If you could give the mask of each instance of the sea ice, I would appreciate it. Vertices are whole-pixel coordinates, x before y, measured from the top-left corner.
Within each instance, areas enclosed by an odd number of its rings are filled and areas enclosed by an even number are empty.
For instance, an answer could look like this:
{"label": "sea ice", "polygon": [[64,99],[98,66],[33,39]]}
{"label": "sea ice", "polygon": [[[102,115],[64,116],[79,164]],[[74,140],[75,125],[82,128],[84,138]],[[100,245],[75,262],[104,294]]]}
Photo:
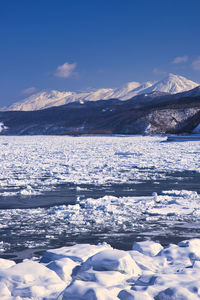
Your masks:
{"label": "sea ice", "polygon": [[93,245],[85,244],[69,246],[70,247],[64,247],[57,249],[47,250],[41,260],[41,262],[46,263],[47,263],[54,260],[58,260],[62,258],[69,258],[74,261],[77,262],[82,262],[86,260],[89,257],[103,250],[108,249],[112,249],[110,245],[103,243],[104,244]]}
{"label": "sea ice", "polygon": [[104,185],[109,183],[116,184],[139,182],[141,180],[154,180],[167,178],[164,173],[170,173],[178,171],[191,171],[200,172],[200,160],[198,155],[200,142],[196,141],[165,143],[166,137],[134,136],[93,137],[45,136],[20,136],[22,137],[0,136],[0,143],[1,150],[0,154],[1,166],[0,172],[1,188],[1,195],[5,197],[13,195],[29,196],[30,195],[37,195],[53,188],[59,184],[72,183],[78,185],[85,184]]}
{"label": "sea ice", "polygon": [[192,300],[196,300],[200,298],[194,294],[190,292],[186,289],[183,287],[178,287],[175,286],[168,288],[163,291],[162,291],[153,299],[158,300]]}
{"label": "sea ice", "polygon": [[152,298],[148,293],[144,291],[142,292],[127,290],[123,290],[118,294],[118,298],[121,300],[153,300],[153,296]]}
{"label": "sea ice", "polygon": [[10,268],[10,267],[15,265],[15,262],[11,260],[0,258],[0,271],[6,269]]}
{"label": "sea ice", "polygon": [[46,265],[46,267],[57,273],[56,274],[62,279],[62,280],[68,283],[70,283],[70,282],[72,279],[71,274],[72,276],[72,271],[75,267],[79,265],[80,264],[75,262],[69,258],[62,258],[54,261],[53,261]]}
{"label": "sea ice", "polygon": [[85,262],[81,268],[84,272],[92,268],[93,270],[98,271],[117,271],[123,274],[128,274],[133,276],[137,276],[141,273],[140,269],[135,262],[128,252],[120,250],[112,249],[107,249],[109,250],[104,250],[100,252],[99,252],[91,257]]}
{"label": "sea ice", "polygon": [[[38,263],[30,260],[26,260],[21,263],[16,264],[11,261],[6,262],[3,259],[2,264],[5,268],[0,271],[0,299],[5,300],[98,300],[113,300],[117,299],[126,300],[150,300],[154,299],[159,300],[176,300],[180,299],[189,300],[195,300],[200,299],[200,290],[199,286],[200,278],[200,261],[198,255],[200,239],[183,240],[178,245],[172,244],[164,248],[156,255],[152,256],[151,249],[154,242],[149,241],[144,243],[146,253],[141,253],[141,247],[136,250],[125,251],[113,249],[107,245],[103,251],[100,246],[95,246],[87,244],[83,245],[75,245],[71,247],[57,249],[56,254],[61,256],[51,256],[51,261],[47,264],[43,262]],[[80,256],[81,250],[85,252],[82,257],[82,262],[76,262],[65,256],[73,253]],[[89,255],[85,255],[87,247]],[[149,245],[151,251],[146,251]],[[48,257],[50,250],[47,250],[48,255],[43,257]],[[56,249],[52,249],[53,254]]]}
{"label": "sea ice", "polygon": [[[0,272],[0,284],[4,284],[4,288],[6,286],[12,296],[16,297],[19,296],[23,299],[23,298],[34,299],[42,299],[45,297],[49,299],[55,299],[64,288],[66,284],[59,278],[55,272],[36,262],[29,260],[25,261],[17,264],[7,269]],[[2,297],[4,296],[6,288],[1,291],[0,289],[0,298],[2,293]]]}
{"label": "sea ice", "polygon": [[63,293],[58,299],[59,300],[116,300],[118,299],[115,290],[113,291],[110,289],[105,288],[97,283],[93,282],[86,282],[78,280],[74,282],[65,289]]}
{"label": "sea ice", "polygon": [[[154,232],[158,235],[166,234],[166,229],[171,235],[175,224],[179,224],[188,230],[191,226],[192,237],[198,236],[198,231],[194,230],[198,225],[200,213],[200,198],[198,194],[191,191],[165,191],[157,196],[160,202],[155,202],[153,196],[145,197],[116,197],[108,195],[97,199],[93,198],[77,199],[76,205],[67,205],[53,206],[49,208],[21,209],[4,209],[0,210],[0,226],[2,234],[0,244],[0,252],[12,250],[15,240],[26,248],[32,248],[45,247],[62,234],[68,235],[94,232],[99,233],[107,231],[112,235],[114,240],[114,234],[138,231],[147,232]],[[88,253],[88,250],[80,250],[75,247],[70,249],[66,248],[66,253],[63,257],[63,251],[57,250],[50,250],[45,254],[49,258],[42,258],[49,262],[53,259],[67,257],[81,261],[97,252]],[[160,246],[155,243],[151,242],[151,247],[146,240],[145,242],[137,243],[137,247],[140,247],[142,252],[149,251],[154,255],[160,250]],[[10,231],[10,240],[6,239],[6,232]],[[179,232],[185,236],[184,229]],[[102,250],[107,246],[104,244]],[[17,238],[20,234],[20,240]],[[145,244],[147,247],[145,251]],[[75,253],[77,251],[82,253]],[[197,250],[195,252],[197,256]]]}
{"label": "sea ice", "polygon": [[142,253],[149,256],[154,256],[158,254],[163,248],[159,243],[156,243],[152,241],[146,241],[142,242],[136,242],[133,244],[133,248],[132,249],[134,250]]}

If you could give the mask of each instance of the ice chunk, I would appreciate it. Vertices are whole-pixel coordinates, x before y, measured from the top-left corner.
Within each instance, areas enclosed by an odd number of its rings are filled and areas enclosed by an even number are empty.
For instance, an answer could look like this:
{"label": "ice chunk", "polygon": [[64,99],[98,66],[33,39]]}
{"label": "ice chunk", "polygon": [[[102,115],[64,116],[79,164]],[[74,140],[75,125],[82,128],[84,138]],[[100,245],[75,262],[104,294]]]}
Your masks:
{"label": "ice chunk", "polygon": [[98,284],[94,282],[87,282],[87,285],[85,282],[77,280],[67,287],[62,294],[58,299],[59,300],[118,300],[117,296],[116,291],[111,289],[107,289]]}
{"label": "ice chunk", "polygon": [[147,292],[141,292],[130,290],[123,290],[118,294],[118,298],[121,300],[153,300],[153,296],[152,298]]}
{"label": "ice chunk", "polygon": [[67,257],[73,260],[78,262],[82,262],[86,260],[89,257],[101,251],[110,248],[111,250],[111,246],[105,243],[101,243],[103,244],[94,245],[86,244],[80,244],[67,247],[64,247],[56,249],[47,250],[44,254],[40,262],[47,263],[51,261],[56,260],[63,258],[67,258]]}
{"label": "ice chunk", "polygon": [[159,292],[159,294],[153,299],[158,300],[191,300],[195,300],[199,299],[199,297],[193,293],[189,292],[188,290],[183,287],[177,286],[179,287],[170,287],[166,289],[163,291]]}
{"label": "ice chunk", "polygon": [[0,272],[1,283],[6,285],[12,296],[26,297],[35,299],[45,297],[50,297],[48,298],[54,297],[56,298],[59,294],[65,287],[66,284],[59,278],[55,272],[38,263],[33,261],[28,260],[21,263],[15,265],[5,270]]}
{"label": "ice chunk", "polygon": [[129,253],[134,260],[136,261],[138,266],[143,270],[149,270],[153,272],[159,272],[167,267],[168,267],[168,262],[165,256],[153,256],[155,257],[147,256],[145,255],[140,252],[132,250],[133,251],[129,251]]}
{"label": "ice chunk", "polygon": [[100,252],[91,257],[82,265],[81,270],[84,271],[91,269],[98,271],[117,271],[126,274],[137,276],[142,273],[140,269],[128,252],[120,250],[113,249],[113,250],[109,249]]}
{"label": "ice chunk", "polygon": [[166,257],[168,262],[178,268],[181,267],[191,267],[193,263],[194,258],[194,254],[190,251],[189,247],[180,247],[176,245],[172,244],[169,244],[165,249],[161,250],[158,254],[158,256]]}
{"label": "ice chunk", "polygon": [[141,242],[135,242],[133,245],[132,249],[136,251],[140,252],[148,256],[154,256],[158,254],[163,248],[160,244],[152,241],[145,241]]}
{"label": "ice chunk", "polygon": [[70,282],[72,279],[71,275],[74,268],[80,264],[75,262],[69,258],[63,258],[58,260],[50,262],[46,267],[52,270],[64,281],[68,283],[70,283]]}
{"label": "ice chunk", "polygon": [[180,247],[187,247],[187,249],[190,253],[189,252],[190,259],[196,260],[200,260],[200,239],[196,239],[196,238],[195,239],[180,241],[182,242],[178,243],[179,248]]}
{"label": "ice chunk", "polygon": [[0,259],[0,271],[4,269],[6,269],[10,268],[10,267],[15,265],[15,262],[14,261],[1,258]]}
{"label": "ice chunk", "polygon": [[129,275],[120,273],[121,272],[113,271],[96,271],[92,270],[86,271],[82,271],[80,270],[75,277],[75,279],[85,281],[95,282],[105,287],[111,287],[113,286],[125,284],[125,282],[129,277]]}
{"label": "ice chunk", "polygon": [[157,277],[156,274],[155,274],[152,272],[147,272],[143,274],[137,279],[137,280],[135,284],[136,285],[143,286],[147,286],[154,285]]}

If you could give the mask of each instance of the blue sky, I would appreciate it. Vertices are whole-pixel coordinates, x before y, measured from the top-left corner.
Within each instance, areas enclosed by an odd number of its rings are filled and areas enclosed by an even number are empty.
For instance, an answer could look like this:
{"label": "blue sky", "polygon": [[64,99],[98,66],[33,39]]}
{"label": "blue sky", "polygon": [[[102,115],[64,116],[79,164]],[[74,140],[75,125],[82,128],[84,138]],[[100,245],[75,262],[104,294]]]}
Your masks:
{"label": "blue sky", "polygon": [[36,91],[47,89],[72,90],[84,90],[88,88],[117,87],[129,81],[143,81],[160,79],[170,72],[182,75],[192,80],[200,82],[200,0],[194,0],[97,0],[1,0],[0,6],[0,106],[7,105],[24,98]]}

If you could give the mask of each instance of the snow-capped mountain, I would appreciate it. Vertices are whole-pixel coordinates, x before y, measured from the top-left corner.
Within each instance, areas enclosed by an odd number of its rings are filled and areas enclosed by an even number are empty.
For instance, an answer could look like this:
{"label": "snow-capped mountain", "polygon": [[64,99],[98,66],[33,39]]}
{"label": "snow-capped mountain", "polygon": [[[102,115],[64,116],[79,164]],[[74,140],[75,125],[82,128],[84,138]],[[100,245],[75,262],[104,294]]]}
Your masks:
{"label": "snow-capped mountain", "polygon": [[166,92],[167,93],[174,94],[190,90],[198,86],[199,84],[190,80],[186,79],[185,77],[172,74],[169,74],[169,75],[160,81],[157,82],[150,87],[143,91],[145,93],[150,93],[154,91]]}
{"label": "snow-capped mountain", "polygon": [[87,101],[96,101],[100,99],[108,99],[112,97],[113,91],[112,89],[101,89],[91,92],[81,92],[79,93],[67,91],[62,92],[60,91],[54,90],[38,92],[39,93],[34,94],[23,100],[15,103],[8,107],[4,107],[0,110],[3,111],[11,110],[30,111],[44,109],[54,106],[58,106],[78,101],[82,102]]}
{"label": "snow-capped mountain", "polygon": [[114,88],[116,89],[108,88],[104,88],[98,89],[91,91],[79,92],[63,91],[63,92],[55,90],[46,91],[42,91],[32,95],[25,99],[19,102],[17,102],[7,107],[0,108],[1,111],[13,110],[28,111],[39,110],[47,108],[54,106],[58,106],[70,103],[79,101],[80,103],[84,103],[84,101],[88,101],[107,100],[112,98],[116,98],[122,100],[126,100],[138,95],[144,94],[148,94],[154,92],[161,92],[173,94],[179,93],[193,89],[200,85],[197,83],[192,81],[185,78],[186,77],[170,74],[162,80],[154,83],[148,81],[144,83],[134,82],[129,82],[120,88]]}

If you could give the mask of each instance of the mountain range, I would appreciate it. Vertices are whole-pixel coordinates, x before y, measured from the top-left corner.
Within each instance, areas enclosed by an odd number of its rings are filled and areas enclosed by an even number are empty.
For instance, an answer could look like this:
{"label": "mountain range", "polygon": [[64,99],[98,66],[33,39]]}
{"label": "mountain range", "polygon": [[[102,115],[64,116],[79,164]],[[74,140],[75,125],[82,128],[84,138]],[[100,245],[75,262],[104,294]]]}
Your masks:
{"label": "mountain range", "polygon": [[156,91],[146,94],[137,95],[125,101],[114,99],[94,101],[85,101],[84,105],[79,101],[62,105],[34,111],[8,111],[0,112],[0,135],[72,135],[95,134],[169,134],[200,133],[200,86],[198,86],[191,90],[174,94]]}
{"label": "mountain range", "polygon": [[149,81],[144,83],[134,82],[129,82],[119,88],[103,88],[90,91],[80,92],[63,91],[63,92],[55,90],[46,91],[42,91],[34,94],[24,99],[9,106],[0,108],[0,111],[31,111],[40,110],[56,106],[59,106],[75,102],[78,102],[82,104],[89,101],[107,100],[108,102],[111,99],[127,100],[140,95],[147,95],[153,98],[166,94],[175,94],[191,90],[200,85],[198,83],[194,82],[185,78],[186,77],[170,74],[161,80],[156,82],[151,82]]}

